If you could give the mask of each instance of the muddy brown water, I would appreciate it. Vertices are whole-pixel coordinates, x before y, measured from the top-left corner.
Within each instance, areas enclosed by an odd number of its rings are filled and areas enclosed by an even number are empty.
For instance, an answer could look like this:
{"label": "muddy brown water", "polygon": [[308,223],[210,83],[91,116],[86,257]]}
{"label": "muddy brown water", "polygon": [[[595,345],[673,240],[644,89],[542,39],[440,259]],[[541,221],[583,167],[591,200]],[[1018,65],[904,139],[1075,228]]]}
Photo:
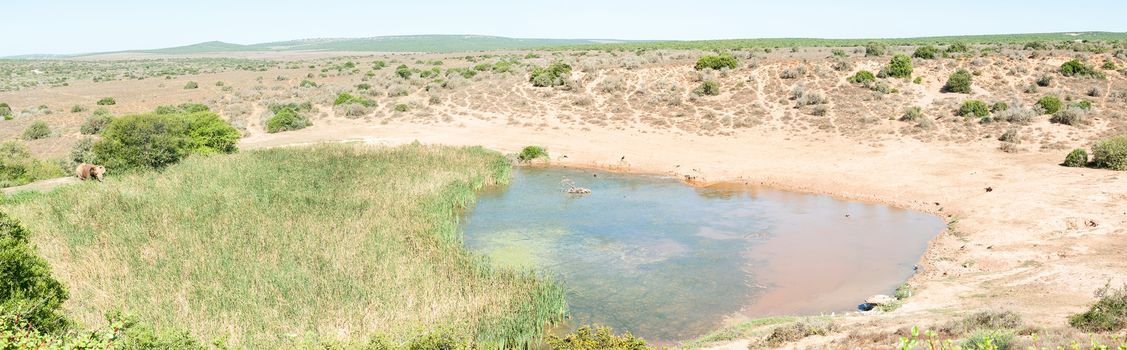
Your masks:
{"label": "muddy brown water", "polygon": [[[830,197],[732,185],[695,188],[669,178],[561,168],[516,168],[510,185],[485,190],[462,221],[466,247],[489,257],[494,265],[517,269],[532,269],[556,279],[566,288],[572,325],[597,323],[632,333],[653,342],[672,343],[701,336],[731,320],[781,315],[814,315],[855,310],[868,295],[889,294],[910,277],[929,240],[944,228],[944,222],[936,216],[874,204],[841,200]],[[585,195],[566,195],[560,182],[566,179],[593,192]]]}

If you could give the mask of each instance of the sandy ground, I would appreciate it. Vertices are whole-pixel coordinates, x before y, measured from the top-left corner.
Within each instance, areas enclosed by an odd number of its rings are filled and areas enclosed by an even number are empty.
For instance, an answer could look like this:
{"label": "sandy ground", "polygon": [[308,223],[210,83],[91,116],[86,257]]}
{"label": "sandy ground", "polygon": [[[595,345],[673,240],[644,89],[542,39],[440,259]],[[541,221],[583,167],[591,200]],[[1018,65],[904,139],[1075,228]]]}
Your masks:
{"label": "sandy ground", "polygon": [[[829,61],[801,62],[790,56],[714,76],[725,88],[720,96],[694,99],[687,90],[700,83],[688,57],[630,69],[597,67],[575,73],[583,84],[571,92],[531,88],[523,75],[509,77],[482,75],[461,87],[436,94],[443,103],[428,107],[422,82],[412,82],[410,96],[390,97],[382,93],[404,84],[385,69],[371,81],[380,107],[364,118],[346,119],[328,106],[335,94],[360,82],[361,74],[317,76],[321,91],[296,88],[303,76],[320,72],[314,68],[260,72],[234,71],[221,74],[99,83],[77,82],[67,87],[0,93],[0,99],[22,107],[49,103],[55,114],[18,119],[0,129],[0,139],[14,138],[35,118],[51,121],[61,137],[28,142],[36,156],[64,154],[78,137],[77,127],[87,113],[66,113],[70,105],[91,103],[101,96],[118,96],[119,104],[108,109],[115,114],[149,111],[157,105],[205,101],[227,118],[244,120],[249,136],[240,141],[242,150],[332,141],[349,141],[391,145],[415,142],[481,146],[510,153],[532,143],[548,147],[552,164],[674,176],[697,185],[725,182],[759,185],[892,205],[936,214],[951,222],[950,229],[936,238],[921,261],[921,272],[911,280],[915,293],[900,310],[883,314],[850,314],[834,320],[843,329],[830,336],[804,340],[801,346],[837,345],[851,332],[891,332],[904,327],[940,323],[975,311],[1008,309],[1020,312],[1029,324],[1066,328],[1067,316],[1086,308],[1093,300],[1092,292],[1106,283],[1127,283],[1127,242],[1124,238],[1127,203],[1127,173],[1058,166],[1071,147],[1085,147],[1098,137],[1122,131],[1122,103],[1108,98],[1107,92],[1124,90],[1122,76],[1106,81],[1057,79],[1052,86],[1031,94],[1022,92],[1037,76],[1051,72],[1066,58],[955,60],[919,62],[916,72],[922,83],[892,82],[902,93],[880,95],[843,82],[856,69],[878,70],[884,59],[856,59],[854,69],[831,71]],[[1027,106],[1048,92],[1080,98],[1092,86],[1102,88],[1105,95],[1093,99],[1099,111],[1091,124],[1077,128],[1048,123],[1044,115],[1029,125],[1001,123],[982,124],[953,117],[950,111],[966,98],[1020,102]],[[312,128],[275,134],[262,132],[263,102],[291,97],[319,104]],[[972,95],[938,94],[947,74],[960,66],[982,70]],[[788,96],[800,86],[828,95],[826,117],[811,114],[812,106],[797,108]],[[896,120],[907,106],[921,106],[937,127],[926,129]],[[998,134],[1010,127],[1021,129],[1020,153],[999,151]],[[811,72],[801,79],[782,79],[779,72],[803,64]],[[666,104],[661,86],[668,82],[685,102]],[[389,110],[398,102],[412,103],[412,112],[404,115]],[[616,80],[625,87],[599,92],[604,82]],[[239,88],[229,93],[212,82],[221,80]],[[748,341],[736,341],[719,348],[745,349]],[[201,82],[199,90],[182,89],[188,79]],[[234,107],[250,105],[237,115]]]}
{"label": "sandy ground", "polygon": [[[295,132],[246,138],[241,145],[247,149],[334,140],[345,140],[391,145],[413,142],[482,146],[511,153],[530,143],[548,146],[553,164],[675,176],[699,185],[730,181],[881,203],[933,213],[956,223],[934,240],[921,262],[922,272],[911,280],[916,292],[901,309],[888,314],[845,316],[839,322],[847,327],[894,330],[907,325],[946,319],[981,309],[1008,309],[1020,311],[1032,323],[1065,327],[1067,315],[1083,310],[1091,301],[1093,291],[1107,282],[1127,283],[1127,247],[1123,226],[1127,213],[1127,184],[1120,173],[1103,170],[1058,167],[1059,154],[1006,154],[987,145],[941,146],[909,141],[876,147],[841,138],[828,138],[813,142],[754,132],[725,136],[680,135],[658,131],[642,134],[600,130],[537,130],[486,123],[470,123],[463,127],[393,124],[375,126],[343,121]],[[720,348],[746,348],[746,342],[737,342]]]}

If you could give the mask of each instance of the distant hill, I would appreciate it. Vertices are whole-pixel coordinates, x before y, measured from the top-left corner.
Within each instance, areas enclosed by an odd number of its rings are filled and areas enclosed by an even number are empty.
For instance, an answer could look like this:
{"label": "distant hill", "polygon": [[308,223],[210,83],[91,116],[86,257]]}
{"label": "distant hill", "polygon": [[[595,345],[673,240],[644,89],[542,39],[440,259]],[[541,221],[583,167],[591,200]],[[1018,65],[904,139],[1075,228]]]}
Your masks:
{"label": "distant hill", "polygon": [[387,36],[363,38],[344,38],[308,39],[244,45],[215,41],[177,47],[147,50],[132,50],[127,52],[170,54],[214,53],[256,51],[350,51],[373,52],[418,52],[439,53],[512,49],[523,49],[539,47],[581,45],[607,43],[625,43],[620,40],[556,39],[530,39],[472,35],[412,35],[408,36]]}
{"label": "distant hill", "polygon": [[919,45],[960,43],[967,44],[1008,44],[1036,42],[1058,42],[1095,41],[1110,42],[1127,40],[1127,33],[1115,32],[1060,32],[1053,33],[1003,34],[893,38],[824,39],[820,38],[772,38],[682,41],[657,41],[588,44],[559,46],[553,49],[616,49],[627,50],[650,49],[695,49],[708,50],[762,48],[812,47],[839,47],[862,46],[870,42],[876,42],[888,45]]}

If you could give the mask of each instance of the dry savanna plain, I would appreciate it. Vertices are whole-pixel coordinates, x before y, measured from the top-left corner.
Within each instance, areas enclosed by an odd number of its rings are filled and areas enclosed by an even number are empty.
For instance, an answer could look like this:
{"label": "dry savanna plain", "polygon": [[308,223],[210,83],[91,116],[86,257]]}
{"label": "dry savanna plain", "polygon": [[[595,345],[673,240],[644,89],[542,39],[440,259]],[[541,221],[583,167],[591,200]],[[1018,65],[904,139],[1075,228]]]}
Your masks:
{"label": "dry savanna plain", "polygon": [[[443,146],[474,146],[511,155],[532,144],[545,147],[550,165],[672,176],[694,186],[737,184],[820,194],[926,212],[941,217],[948,225],[928,246],[894,306],[871,311],[758,319],[729,318],[717,332],[670,347],[733,349],[758,348],[1048,348],[1121,344],[1124,328],[1079,328],[1070,320],[1099,301],[1119,296],[1119,311],[1106,322],[1126,322],[1127,244],[1127,177],[1094,157],[1100,141],[1127,134],[1127,60],[1123,43],[1065,42],[1039,43],[748,48],[709,50],[682,48],[573,48],[445,53],[261,52],[214,54],[163,54],[127,53],[52,60],[0,60],[0,102],[10,106],[10,117],[0,121],[0,140],[22,144],[34,159],[70,166],[102,136],[86,127],[101,116],[117,118],[190,103],[201,104],[239,131],[238,155],[192,157],[155,174],[109,169],[105,183],[80,183],[57,172],[8,184],[9,200],[0,209],[25,222],[32,242],[71,296],[62,307],[79,325],[98,326],[109,309],[140,297],[168,307],[137,311],[160,328],[176,326],[198,338],[252,347],[297,347],[291,338],[259,335],[288,333],[287,319],[323,339],[351,344],[369,326],[404,342],[410,331],[380,324],[394,319],[424,328],[449,315],[468,314],[457,299],[410,299],[434,303],[405,309],[431,318],[385,315],[348,291],[326,294],[350,303],[321,302],[290,314],[285,296],[316,298],[317,292],[297,289],[264,297],[265,312],[219,305],[199,306],[185,299],[213,294],[177,293],[177,281],[152,277],[172,295],[165,299],[144,288],[116,286],[128,271],[105,272],[98,269],[136,269],[167,254],[154,247],[120,250],[74,242],[82,237],[43,233],[76,230],[120,232],[127,223],[65,226],[66,217],[97,210],[95,205],[69,209],[44,204],[90,194],[115,210],[145,210],[127,203],[137,190],[168,191],[171,199],[201,191],[190,182],[238,164],[282,178],[309,171],[351,184],[353,179],[397,170],[351,165],[340,152],[414,168],[395,153],[420,148],[434,164],[466,166],[466,179],[438,170],[403,170],[476,189],[499,181],[508,171],[489,168],[492,152],[452,155]],[[530,296],[550,298],[557,290],[521,282],[534,276],[486,277],[463,289],[478,309]],[[301,217],[299,207],[282,207],[297,217],[292,224],[267,224],[272,231],[314,226],[312,222],[374,230],[395,221],[371,223],[342,216]],[[292,253],[323,243],[324,250],[311,253],[333,268],[333,254],[358,254],[330,241],[363,239],[344,235],[313,243],[296,237]],[[333,161],[358,170],[323,175],[308,155],[278,154],[288,149],[325,151]],[[259,192],[220,191],[193,197],[201,203],[164,208],[207,216],[210,202]],[[351,210],[354,197],[370,191],[387,201],[378,182],[356,183],[362,191],[325,190],[340,196],[339,210]],[[292,188],[267,177],[222,173],[216,180]],[[146,214],[170,230],[186,225],[155,210]],[[1063,165],[1075,148],[1087,151],[1080,164]],[[423,250],[430,254],[473,260],[467,253]],[[355,273],[398,270],[359,264]],[[256,288],[257,283],[225,285],[201,289]],[[451,269],[444,278],[484,274]],[[270,320],[239,327],[244,316]],[[248,224],[237,217],[221,217],[234,227]],[[144,315],[171,310],[179,314],[163,318]],[[43,200],[22,190],[48,190]],[[238,282],[237,270],[216,270]],[[294,200],[324,205],[294,192]],[[489,344],[478,331],[470,343]],[[99,252],[141,255],[136,260]],[[414,248],[429,241],[413,241],[400,243]],[[291,157],[293,166],[271,164]],[[176,269],[184,276],[206,272]],[[715,55],[716,67],[700,60]],[[29,132],[44,122],[47,132]]]}

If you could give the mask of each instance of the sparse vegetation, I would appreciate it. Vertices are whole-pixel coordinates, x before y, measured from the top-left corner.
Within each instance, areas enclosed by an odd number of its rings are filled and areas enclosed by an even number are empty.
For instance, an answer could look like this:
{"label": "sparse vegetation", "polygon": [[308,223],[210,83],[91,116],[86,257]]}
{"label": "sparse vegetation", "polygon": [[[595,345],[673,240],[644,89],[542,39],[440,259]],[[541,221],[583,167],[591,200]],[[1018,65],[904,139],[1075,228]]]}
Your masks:
{"label": "sparse vegetation", "polygon": [[375,102],[369,99],[362,97],[353,95],[349,93],[345,92],[340,92],[337,96],[333,103],[335,107],[341,105],[355,104],[366,107],[371,107],[375,105]]}
{"label": "sparse vegetation", "polygon": [[734,69],[737,67],[737,61],[732,55],[712,55],[700,57],[694,67],[696,70],[713,69],[711,70]]}
{"label": "sparse vegetation", "polygon": [[698,95],[715,96],[720,95],[720,90],[719,83],[713,80],[706,80],[701,83],[701,85],[694,90],[694,93]]}
{"label": "sparse vegetation", "polygon": [[[31,153],[26,144],[18,141],[5,141],[0,144],[0,188],[22,185],[32,182],[59,176],[64,172],[56,163],[36,159]],[[3,311],[3,299],[0,297],[0,311]],[[8,289],[0,289],[1,296]],[[4,268],[0,268],[0,275],[3,275]],[[4,283],[0,281],[0,288]]]}
{"label": "sparse vegetation", "polygon": [[973,79],[972,75],[968,70],[960,69],[950,75],[948,80],[943,88],[944,92],[968,94],[972,92],[971,87]]}
{"label": "sparse vegetation", "polygon": [[810,319],[791,323],[774,328],[764,341],[769,345],[776,346],[785,343],[797,341],[810,336],[830,334],[836,330],[836,325],[829,321]]}
{"label": "sparse vegetation", "polygon": [[106,97],[101,99],[96,102],[97,105],[102,106],[116,105],[116,100],[112,97]]}

